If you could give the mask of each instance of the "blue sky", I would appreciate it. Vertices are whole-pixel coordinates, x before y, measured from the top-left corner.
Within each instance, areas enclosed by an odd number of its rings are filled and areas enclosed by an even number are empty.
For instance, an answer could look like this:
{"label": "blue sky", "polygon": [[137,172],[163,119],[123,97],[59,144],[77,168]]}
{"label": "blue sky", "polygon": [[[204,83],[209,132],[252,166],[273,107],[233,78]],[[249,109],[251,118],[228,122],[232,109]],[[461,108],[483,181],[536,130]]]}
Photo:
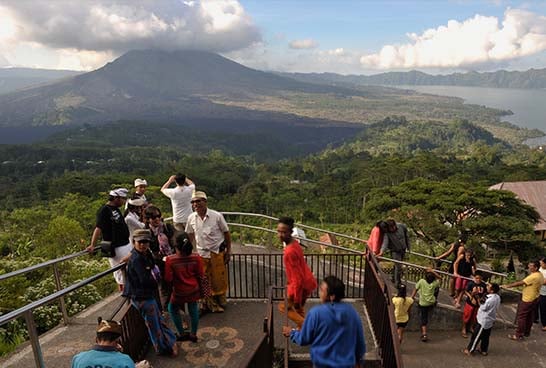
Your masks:
{"label": "blue sky", "polygon": [[93,70],[132,48],[154,48],[167,49],[194,48],[217,52],[251,67],[267,70],[369,74],[385,71],[416,69],[434,73],[448,73],[453,71],[546,68],[546,1],[434,1],[403,1],[239,0],[82,0],[75,2],[68,0],[47,0],[25,1],[0,0],[0,66],[21,66]]}

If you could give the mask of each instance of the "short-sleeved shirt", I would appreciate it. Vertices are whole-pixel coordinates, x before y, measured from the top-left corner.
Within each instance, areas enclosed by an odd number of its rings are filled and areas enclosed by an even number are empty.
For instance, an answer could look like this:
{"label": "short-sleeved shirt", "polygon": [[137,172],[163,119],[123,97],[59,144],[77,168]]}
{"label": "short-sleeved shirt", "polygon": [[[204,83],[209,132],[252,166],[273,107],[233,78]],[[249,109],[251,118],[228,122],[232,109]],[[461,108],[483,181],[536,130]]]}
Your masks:
{"label": "short-sleeved shirt", "polygon": [[208,209],[203,219],[194,211],[188,218],[185,231],[189,234],[195,234],[197,253],[204,258],[210,258],[210,252],[219,253],[221,245],[225,238],[224,233],[229,231],[229,228],[222,214],[216,211]]}
{"label": "short-sleeved shirt", "polygon": [[418,292],[419,290],[419,305],[424,307],[432,305],[436,302],[436,298],[434,294],[435,289],[439,287],[439,281],[435,280],[430,284],[424,279],[420,279],[417,283],[415,287]]}
{"label": "short-sleeved shirt", "polygon": [[540,293],[540,288],[543,286],[544,278],[541,272],[533,272],[524,279],[523,278],[524,285],[522,292],[522,302],[531,302],[535,300],[539,297]]}
{"label": "short-sleeved shirt", "polygon": [[102,206],[97,213],[96,220],[96,227],[100,228],[102,233],[102,240],[111,242],[112,246],[115,247],[123,246],[129,244],[129,230],[124,218],[118,207],[107,205]]}
{"label": "short-sleeved shirt", "polygon": [[195,184],[191,184],[187,186],[178,186],[175,188],[167,188],[162,190],[162,193],[169,198],[170,198],[172,207],[173,215],[173,223],[186,223],[189,215],[192,213],[191,199],[193,191],[195,191]]}
{"label": "short-sleeved shirt", "polygon": [[409,314],[408,313],[409,309],[414,302],[413,298],[409,297],[404,298],[396,296],[392,298],[392,302],[394,306],[394,311],[395,315],[396,323],[403,323],[408,322],[409,318]]}

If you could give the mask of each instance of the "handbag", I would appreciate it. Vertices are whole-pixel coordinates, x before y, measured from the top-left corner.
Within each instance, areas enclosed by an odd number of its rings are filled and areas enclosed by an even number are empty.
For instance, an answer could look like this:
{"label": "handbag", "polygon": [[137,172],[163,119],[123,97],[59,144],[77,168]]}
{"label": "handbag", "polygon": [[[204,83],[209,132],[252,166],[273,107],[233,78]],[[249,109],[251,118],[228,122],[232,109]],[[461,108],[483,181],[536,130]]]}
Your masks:
{"label": "handbag", "polygon": [[101,254],[104,258],[105,257],[111,258],[115,256],[115,247],[113,247],[111,242],[107,241],[102,241],[99,243]]}

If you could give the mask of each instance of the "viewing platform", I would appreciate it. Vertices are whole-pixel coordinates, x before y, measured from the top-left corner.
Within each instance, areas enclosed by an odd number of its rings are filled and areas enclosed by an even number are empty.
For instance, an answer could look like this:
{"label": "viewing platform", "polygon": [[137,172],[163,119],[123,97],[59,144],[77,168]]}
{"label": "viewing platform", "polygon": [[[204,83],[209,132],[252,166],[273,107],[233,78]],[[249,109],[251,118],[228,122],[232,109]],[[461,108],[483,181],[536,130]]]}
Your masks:
{"label": "viewing platform", "polygon": [[[67,325],[60,325],[39,337],[38,345],[43,364],[37,364],[36,351],[28,341],[18,347],[16,351],[0,359],[0,366],[8,368],[35,367],[69,367],[73,355],[93,347],[97,317],[120,319],[125,327],[122,344],[134,359],[147,359],[155,367],[305,367],[309,367],[309,347],[300,347],[288,342],[281,334],[285,319],[277,310],[277,304],[284,300],[285,277],[281,249],[264,246],[243,245],[234,243],[232,249],[233,255],[228,268],[229,285],[228,305],[224,313],[205,314],[200,318],[197,343],[182,342],[179,356],[175,358],[158,356],[147,346],[144,324],[129,306],[121,306],[123,300],[118,293],[111,295],[80,313],[67,319]],[[398,345],[391,301],[393,287],[388,274],[392,260],[379,263],[375,256],[332,244],[329,252],[316,248],[307,248],[306,260],[318,281],[330,274],[339,277],[346,285],[346,301],[352,304],[361,316],[366,338],[366,367],[439,367],[448,365],[452,368],[470,365],[504,367],[527,365],[545,366],[542,351],[546,343],[546,335],[535,325],[531,337],[522,342],[511,341],[506,336],[511,332],[518,296],[503,295],[503,305],[492,333],[490,356],[467,357],[460,352],[469,342],[460,335],[461,309],[453,308],[450,298],[445,291],[441,291],[438,305],[431,318],[429,329],[430,342],[424,343],[419,340],[417,307],[413,308],[403,344]],[[423,276],[424,266],[402,262],[409,291],[413,288],[413,281]],[[318,302],[316,291],[306,306],[307,310]],[[324,242],[305,239],[308,246],[314,242],[326,247]],[[110,277],[111,270],[93,278]],[[499,282],[504,275],[491,273]],[[441,281],[444,289],[449,280],[448,276]],[[23,313],[14,311],[15,315],[28,315],[28,311]],[[253,225],[252,230],[262,229]],[[37,301],[32,309],[41,304]]]}

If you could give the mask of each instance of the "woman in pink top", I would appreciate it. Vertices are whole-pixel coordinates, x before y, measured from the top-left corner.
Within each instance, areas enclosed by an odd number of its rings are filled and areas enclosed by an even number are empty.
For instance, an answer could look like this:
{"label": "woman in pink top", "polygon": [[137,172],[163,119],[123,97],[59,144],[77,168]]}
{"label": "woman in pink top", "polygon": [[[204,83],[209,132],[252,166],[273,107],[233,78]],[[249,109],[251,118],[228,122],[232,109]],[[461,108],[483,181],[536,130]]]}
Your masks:
{"label": "woman in pink top", "polygon": [[387,223],[381,220],[376,223],[370,234],[368,241],[367,240],[368,249],[372,251],[375,255],[379,254],[381,246],[383,242],[383,238],[387,231]]}

